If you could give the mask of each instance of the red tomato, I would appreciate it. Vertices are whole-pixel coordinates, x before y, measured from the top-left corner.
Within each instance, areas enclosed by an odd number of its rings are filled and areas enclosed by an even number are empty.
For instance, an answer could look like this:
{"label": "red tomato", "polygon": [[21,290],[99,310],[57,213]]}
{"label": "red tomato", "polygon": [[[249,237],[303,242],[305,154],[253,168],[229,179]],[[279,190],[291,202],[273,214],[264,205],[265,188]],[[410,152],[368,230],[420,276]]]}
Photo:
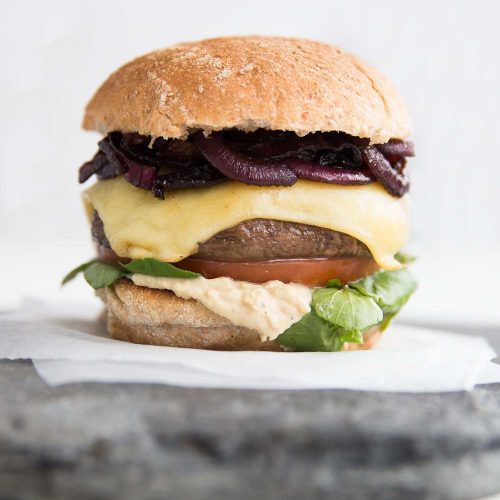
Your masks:
{"label": "red tomato", "polygon": [[322,258],[276,260],[252,262],[227,262],[209,261],[200,259],[188,258],[173,264],[180,268],[200,273],[207,278],[214,278],[223,276],[230,277],[236,280],[258,283],[262,283],[273,280],[277,280],[287,283],[291,282],[303,284],[312,287],[325,285],[329,279],[335,278],[345,283],[367,276],[376,272],[379,268],[376,262],[370,257],[364,258],[353,257],[349,258],[336,258],[332,259]]}
{"label": "red tomato", "polygon": [[[207,278],[230,277],[236,280],[257,283],[262,283],[273,280],[277,280],[287,283],[291,282],[304,284],[310,287],[324,286],[329,279],[337,278],[343,283],[356,280],[374,273],[380,269],[372,257],[343,257],[341,258],[332,258],[290,259],[250,262],[223,262],[189,258],[172,264],[177,267],[199,273]],[[120,262],[125,263],[131,260],[127,258],[120,258],[109,248],[98,246],[99,259],[114,263]]]}

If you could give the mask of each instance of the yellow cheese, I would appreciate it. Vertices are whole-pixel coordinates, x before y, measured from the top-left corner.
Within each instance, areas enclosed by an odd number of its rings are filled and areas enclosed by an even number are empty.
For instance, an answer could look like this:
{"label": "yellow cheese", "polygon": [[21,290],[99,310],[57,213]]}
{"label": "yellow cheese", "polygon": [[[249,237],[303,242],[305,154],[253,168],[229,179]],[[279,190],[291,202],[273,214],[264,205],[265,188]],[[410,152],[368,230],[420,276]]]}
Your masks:
{"label": "yellow cheese", "polygon": [[301,180],[291,187],[258,187],[230,181],[208,188],[189,189],[165,194],[165,200],[156,199],[151,192],[133,186],[120,177],[112,180],[99,181],[83,193],[89,215],[94,207],[103,221],[106,235],[112,248],[119,256],[133,259],[151,257],[167,262],[176,262],[196,253],[198,245],[223,230],[234,226],[246,220],[261,218],[289,221],[317,226],[349,234],[367,245],[378,264],[384,269],[396,269],[400,267],[393,255],[403,247],[409,237],[408,197],[398,198],[392,197],[377,183],[361,186],[340,186]]}

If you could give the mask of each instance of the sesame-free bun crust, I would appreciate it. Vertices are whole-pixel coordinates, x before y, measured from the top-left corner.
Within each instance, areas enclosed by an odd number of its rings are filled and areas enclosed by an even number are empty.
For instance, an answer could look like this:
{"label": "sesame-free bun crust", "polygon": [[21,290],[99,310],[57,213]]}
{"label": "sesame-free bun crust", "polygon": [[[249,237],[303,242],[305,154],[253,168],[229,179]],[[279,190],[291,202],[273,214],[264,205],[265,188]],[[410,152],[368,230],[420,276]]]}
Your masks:
{"label": "sesame-free bun crust", "polygon": [[[106,305],[107,313],[107,326],[109,334],[115,339],[134,343],[191,348],[234,351],[239,350],[256,350],[279,351],[284,350],[276,341],[262,342],[257,331],[234,325],[228,320],[212,312],[196,300],[187,300],[177,297],[173,292],[148,288],[135,285],[129,280],[124,278],[115,283],[114,287],[97,290],[98,295]],[[345,350],[370,349],[382,334],[377,328],[373,328],[364,334],[365,344],[345,344]]]}
{"label": "sesame-free bun crust", "polygon": [[341,131],[351,135],[370,139],[372,143],[385,143],[391,138],[405,138],[409,133],[409,121],[406,108],[400,96],[391,83],[380,73],[359,59],[336,47],[313,41],[278,37],[249,36],[220,38],[181,44],[142,56],[121,67],[104,82],[87,106],[83,124],[85,129],[96,130],[104,134],[112,131],[133,132],[154,137],[185,138],[191,131],[201,129],[208,132],[228,128],[252,131],[259,128],[292,131],[300,135],[318,131]]}

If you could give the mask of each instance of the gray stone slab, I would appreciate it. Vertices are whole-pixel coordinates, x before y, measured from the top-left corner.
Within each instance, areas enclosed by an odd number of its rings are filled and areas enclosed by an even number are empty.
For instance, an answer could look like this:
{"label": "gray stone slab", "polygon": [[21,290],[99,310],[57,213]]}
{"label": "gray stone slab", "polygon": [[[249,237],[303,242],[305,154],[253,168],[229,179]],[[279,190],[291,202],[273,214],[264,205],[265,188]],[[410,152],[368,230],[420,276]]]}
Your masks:
{"label": "gray stone slab", "polygon": [[0,361],[0,498],[111,499],[227,499],[281,498],[300,499],[328,498],[343,499],[470,499],[500,491],[500,385],[480,388],[471,393],[411,395],[338,391],[256,391],[188,389],[150,385],[77,384],[51,389],[39,379],[30,362]]}

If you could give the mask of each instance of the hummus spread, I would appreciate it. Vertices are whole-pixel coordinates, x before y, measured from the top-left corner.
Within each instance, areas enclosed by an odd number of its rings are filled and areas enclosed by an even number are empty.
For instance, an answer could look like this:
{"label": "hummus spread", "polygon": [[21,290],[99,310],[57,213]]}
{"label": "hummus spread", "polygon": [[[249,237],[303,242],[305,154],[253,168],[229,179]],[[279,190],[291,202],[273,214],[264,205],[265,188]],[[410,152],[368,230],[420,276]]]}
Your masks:
{"label": "hummus spread", "polygon": [[132,274],[131,279],[137,285],[151,288],[171,290],[180,298],[197,300],[209,309],[237,325],[258,331],[263,341],[276,339],[280,334],[304,315],[310,311],[310,304],[312,297],[312,289],[300,284],[286,284],[279,281],[272,281],[262,284],[256,284],[235,280],[225,277],[210,279],[202,277],[190,279],[159,277],[137,274]]}

